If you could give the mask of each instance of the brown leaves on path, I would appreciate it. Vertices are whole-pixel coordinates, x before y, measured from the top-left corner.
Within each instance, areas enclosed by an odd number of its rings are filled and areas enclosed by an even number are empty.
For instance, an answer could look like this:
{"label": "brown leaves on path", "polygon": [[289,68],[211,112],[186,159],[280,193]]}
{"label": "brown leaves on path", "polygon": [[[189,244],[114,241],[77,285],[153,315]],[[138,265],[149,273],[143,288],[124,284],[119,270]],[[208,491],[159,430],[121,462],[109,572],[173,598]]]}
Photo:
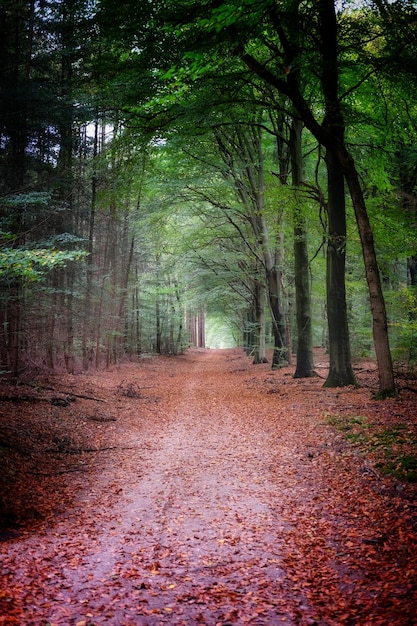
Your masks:
{"label": "brown leaves on path", "polygon": [[[415,426],[415,397],[403,395],[400,401],[374,402],[371,387],[324,390],[320,379],[294,380],[289,368],[272,373],[267,365],[252,366],[239,350],[194,351],[177,358],[151,358],[93,376],[73,377],[51,382],[53,388],[66,384],[79,398],[63,407],[44,403],[3,403],[0,434],[9,433],[9,448],[4,447],[3,505],[11,512],[1,545],[0,624],[75,626],[183,624],[324,625],[399,626],[416,623],[417,579],[415,485],[401,483],[379,473],[376,459],[346,439],[332,420],[360,416],[381,430],[395,413],[410,433]],[[368,371],[361,376],[366,384],[376,384]],[[90,396],[107,402],[98,404],[78,396]]]}

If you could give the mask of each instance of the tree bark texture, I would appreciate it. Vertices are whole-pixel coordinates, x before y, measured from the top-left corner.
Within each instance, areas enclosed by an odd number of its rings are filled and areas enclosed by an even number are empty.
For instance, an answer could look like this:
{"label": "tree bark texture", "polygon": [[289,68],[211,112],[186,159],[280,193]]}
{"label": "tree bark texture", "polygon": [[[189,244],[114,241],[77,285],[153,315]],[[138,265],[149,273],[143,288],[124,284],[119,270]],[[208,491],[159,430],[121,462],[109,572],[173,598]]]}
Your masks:
{"label": "tree bark texture", "polygon": [[265,317],[265,285],[255,280],[254,287],[254,335],[253,364],[267,363],[266,353],[265,332],[265,326],[266,322]]}
{"label": "tree bark texture", "polygon": [[278,268],[274,265],[273,267],[267,268],[266,275],[268,291],[268,296],[272,320],[272,325],[274,340],[274,346],[272,362],[272,369],[279,368],[287,364],[287,347],[285,339],[285,322],[281,306],[279,273]]}
{"label": "tree bark texture", "polygon": [[[294,269],[297,339],[297,350],[295,378],[310,377],[314,375],[313,340],[312,333],[311,298],[306,221],[297,203],[297,193],[293,216],[294,222]],[[301,120],[293,119],[290,135],[290,143],[292,184],[296,189],[303,183],[302,126]]]}
{"label": "tree bark texture", "polygon": [[328,176],[328,230],[326,288],[327,298],[327,310],[329,341],[329,372],[325,383],[326,387],[344,386],[356,383],[351,364],[351,356],[347,312],[345,281],[346,238],[346,221],[344,183],[343,171],[335,154],[329,148],[326,152],[326,161]]}
{"label": "tree bark texture", "polygon": [[375,249],[372,229],[370,224],[365,202],[358,176],[353,159],[344,146],[339,152],[339,157],[349,189],[354,209],[359,234],[362,246],[362,251],[368,288],[373,324],[373,336],[379,376],[379,396],[383,397],[395,395],[396,391],[389,340],[387,318],[385,303]]}

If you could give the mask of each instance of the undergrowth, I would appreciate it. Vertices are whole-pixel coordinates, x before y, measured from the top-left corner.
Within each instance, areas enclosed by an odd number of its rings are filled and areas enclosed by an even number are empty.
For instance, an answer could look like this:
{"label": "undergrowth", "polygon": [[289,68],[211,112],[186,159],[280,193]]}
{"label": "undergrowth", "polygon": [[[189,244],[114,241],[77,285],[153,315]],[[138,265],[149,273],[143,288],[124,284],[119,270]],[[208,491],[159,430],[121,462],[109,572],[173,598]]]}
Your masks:
{"label": "undergrowth", "polygon": [[369,422],[367,418],[362,416],[344,416],[332,415],[327,417],[326,421],[344,435],[345,439],[353,446],[360,449],[361,453],[372,458],[375,466],[383,475],[389,475],[404,482],[417,483],[417,435],[406,424],[398,423],[388,428],[381,429],[377,424]]}

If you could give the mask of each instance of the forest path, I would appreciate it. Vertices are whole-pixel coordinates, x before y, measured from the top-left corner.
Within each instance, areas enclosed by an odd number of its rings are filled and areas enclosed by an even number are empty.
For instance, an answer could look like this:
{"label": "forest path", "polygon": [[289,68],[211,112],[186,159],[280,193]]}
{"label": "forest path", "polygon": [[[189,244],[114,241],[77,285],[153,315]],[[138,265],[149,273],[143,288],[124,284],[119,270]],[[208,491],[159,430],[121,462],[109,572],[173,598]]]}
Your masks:
{"label": "forest path", "polygon": [[[363,393],[347,390],[341,401],[339,392],[322,390],[318,379],[295,383],[285,371],[274,373],[262,366],[254,370],[240,351],[193,351],[182,357],[123,367],[99,378],[102,387],[95,390],[114,402],[116,422],[105,425],[106,445],[87,474],[73,479],[77,490],[73,505],[42,528],[8,544],[9,577],[21,595],[15,606],[21,611],[19,617],[0,620],[0,624],[87,626],[179,625],[372,624],[414,624],[415,580],[405,571],[393,579],[392,574],[403,567],[397,533],[392,532],[393,498],[372,472],[364,471],[361,461],[345,453],[322,417],[342,402],[364,404]],[[114,397],[115,384],[119,390],[141,389],[140,393]]]}

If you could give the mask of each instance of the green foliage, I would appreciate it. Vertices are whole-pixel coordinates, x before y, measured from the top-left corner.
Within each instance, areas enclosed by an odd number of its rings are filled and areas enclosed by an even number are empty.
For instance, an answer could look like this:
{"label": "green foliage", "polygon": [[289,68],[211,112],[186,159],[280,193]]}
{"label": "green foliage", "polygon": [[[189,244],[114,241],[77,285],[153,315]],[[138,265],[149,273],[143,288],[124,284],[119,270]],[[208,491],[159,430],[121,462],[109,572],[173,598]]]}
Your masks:
{"label": "green foliage", "polygon": [[0,230],[0,242],[12,241],[16,239],[16,235],[8,231],[6,231]]}
{"label": "green foliage", "polygon": [[29,221],[38,219],[38,215],[43,215],[50,205],[53,196],[47,192],[29,192],[27,193],[20,193],[7,196],[0,198],[0,211],[1,239],[6,240],[17,240],[21,231],[25,229]]}
{"label": "green foliage", "polygon": [[196,22],[198,27],[219,33],[223,30],[235,25],[238,23],[240,27],[250,27],[256,25],[261,17],[265,9],[272,2],[269,0],[255,0],[229,1],[213,8],[209,17],[200,19]]}
{"label": "green foliage", "polygon": [[[18,281],[24,285],[41,282],[51,270],[60,267],[65,267],[68,263],[82,259],[87,253],[80,249],[74,249],[75,245],[79,246],[85,240],[70,233],[65,232],[52,235],[43,241],[33,241],[30,246],[16,245],[12,248],[6,243],[19,241],[21,237],[21,232],[0,231],[0,235],[4,245],[0,247],[0,280],[11,283]],[[42,211],[60,212],[58,208],[51,208],[52,194],[48,192],[29,192],[16,194],[1,198],[0,203],[3,224],[12,224],[16,222],[21,225],[19,230],[23,228],[28,228],[27,223],[41,221]]]}
{"label": "green foliage", "polygon": [[370,456],[374,459],[375,466],[382,474],[392,476],[397,479],[407,482],[417,482],[417,438],[415,432],[405,424],[399,422],[388,428],[380,429],[363,416],[345,416],[333,415],[327,417],[326,421],[344,435],[347,441],[353,446],[359,449],[363,455]]}
{"label": "green foliage", "polygon": [[345,416],[333,415],[327,417],[327,422],[331,425],[335,427],[342,432],[349,432],[353,430],[355,426],[359,426],[363,427],[366,426],[367,422],[366,418],[362,416]]}
{"label": "green foliage", "polygon": [[52,250],[47,248],[43,249],[3,248],[0,251],[0,278],[2,281],[13,282],[18,280],[26,285],[30,283],[39,282],[43,279],[48,272],[58,267],[64,267],[70,262],[79,260],[88,254],[82,250],[72,251],[68,251]]}
{"label": "green foliage", "polygon": [[348,320],[350,332],[352,358],[357,360],[374,356],[373,347],[372,327],[368,293],[366,287],[366,283],[364,279],[363,268],[358,262],[360,258],[360,250],[359,246],[352,245],[348,254],[346,280],[346,290],[348,306]]}
{"label": "green foliage", "polygon": [[400,480],[412,483],[417,483],[417,455],[414,456],[410,455],[399,455],[396,459],[385,462],[378,463],[377,466],[383,475],[391,475]]}
{"label": "green foliage", "polygon": [[16,209],[30,207],[34,208],[39,207],[46,207],[50,203],[51,195],[49,192],[30,192],[26,193],[21,193],[0,199],[0,206],[11,209],[18,208]]}
{"label": "green foliage", "polygon": [[[98,100],[107,101],[107,110],[119,109],[120,120],[129,120],[103,159],[107,186],[99,191],[99,201],[118,212],[132,188],[128,175],[135,179],[133,155],[140,135],[152,136],[139,209],[132,213],[136,238],[136,253],[141,259],[149,302],[158,295],[169,301],[170,282],[161,282],[161,274],[174,268],[184,294],[192,303],[204,301],[216,320],[250,298],[250,280],[260,268],[248,260],[259,245],[248,226],[248,218],[258,217],[256,208],[250,217],[233,188],[233,178],[242,190],[248,170],[252,176],[257,166],[255,153],[234,155],[234,163],[222,163],[209,132],[221,129],[227,146],[237,146],[244,135],[233,130],[233,124],[242,127],[261,110],[264,115],[256,120],[269,129],[278,109],[290,115],[291,103],[252,75],[242,61],[244,53],[250,53],[281,81],[291,81],[296,68],[302,92],[313,114],[320,121],[324,108],[319,77],[322,70],[317,42],[318,4],[246,0],[229,0],[215,4],[190,2],[139,5],[131,0],[117,8],[110,0],[102,0],[98,12],[101,40],[96,60]],[[375,8],[346,3],[338,12],[340,47],[340,96],[347,125],[347,139],[358,166],[370,211],[382,271],[385,277],[396,258],[413,249],[414,237],[400,208],[397,171],[393,168],[394,147],[408,136],[407,111],[398,112],[401,95],[390,81],[389,72],[381,73],[382,61],[388,68],[397,18],[401,13],[400,3],[387,18]],[[295,206],[292,190],[277,179],[277,138],[265,133],[262,138],[265,166],[262,210],[268,225],[271,247],[279,251],[287,298],[292,299],[291,215]],[[347,286],[353,356],[368,356],[372,348],[371,319],[360,250],[353,214],[349,214],[349,260]],[[320,252],[311,267],[316,342],[324,344],[326,318],[324,285],[325,259]],[[317,148],[310,135],[306,140],[305,178],[315,198],[326,193],[322,162],[317,163]],[[313,256],[320,249],[322,233],[316,202],[307,200],[301,210],[307,216]],[[281,30],[296,53],[291,65],[286,64],[287,51],[280,40]],[[416,156],[409,145],[402,153],[409,164]],[[301,33],[303,46],[294,45]],[[324,202],[321,217],[325,221]],[[277,22],[270,19],[275,11]],[[410,118],[415,114],[409,105]]]}
{"label": "green foliage", "polygon": [[407,287],[405,286],[398,290],[391,290],[388,295],[388,304],[391,315],[390,328],[392,340],[392,345],[393,357],[397,364],[405,365],[410,369],[416,368],[417,364],[417,289],[414,287]]}
{"label": "green foliage", "polygon": [[76,245],[82,245],[86,243],[86,239],[67,232],[63,232],[55,235],[50,236],[46,242],[39,243],[37,247],[44,248],[70,248]]}

